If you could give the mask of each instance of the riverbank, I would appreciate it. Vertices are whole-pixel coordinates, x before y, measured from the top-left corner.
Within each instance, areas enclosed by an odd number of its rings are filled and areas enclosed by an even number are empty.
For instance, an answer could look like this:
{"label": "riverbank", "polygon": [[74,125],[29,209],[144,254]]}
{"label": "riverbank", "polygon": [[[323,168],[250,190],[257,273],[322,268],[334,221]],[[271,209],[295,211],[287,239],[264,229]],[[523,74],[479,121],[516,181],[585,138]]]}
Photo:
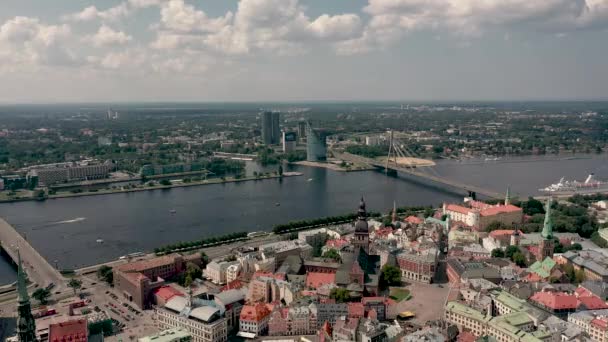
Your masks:
{"label": "riverbank", "polygon": [[[91,191],[74,193],[72,192],[59,192],[52,195],[48,195],[43,199],[53,199],[77,197],[92,196],[106,195],[122,193],[127,193],[157,190],[167,190],[173,188],[189,187],[206,185],[221,184],[255,181],[288,177],[301,176],[301,173],[291,172],[280,175],[273,175],[253,177],[233,178],[227,178],[225,179],[217,178],[199,181],[193,181],[186,183],[181,182],[168,185],[164,185],[157,183],[150,185],[149,183],[135,186],[136,187],[125,187],[113,189],[102,189]],[[32,196],[33,197],[9,198],[0,199],[0,203],[8,203],[24,201],[41,201],[42,199]]]}
{"label": "riverbank", "polygon": [[[303,166],[321,168],[329,169],[329,170],[341,172],[348,172],[365,171],[374,170],[374,168],[369,166],[361,165],[354,165],[342,166],[338,164],[334,163],[330,161],[326,162],[299,161],[292,164]],[[339,160],[334,160],[337,161]]]}

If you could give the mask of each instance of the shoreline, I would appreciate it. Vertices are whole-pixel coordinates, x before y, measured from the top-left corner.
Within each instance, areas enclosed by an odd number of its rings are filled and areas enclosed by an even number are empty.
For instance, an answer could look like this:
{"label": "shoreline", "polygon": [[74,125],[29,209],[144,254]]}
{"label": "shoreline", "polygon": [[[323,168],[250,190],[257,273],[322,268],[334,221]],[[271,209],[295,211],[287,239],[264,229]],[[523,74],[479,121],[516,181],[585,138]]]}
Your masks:
{"label": "shoreline", "polygon": [[201,181],[186,183],[182,183],[167,185],[162,185],[146,186],[139,188],[122,189],[100,190],[92,192],[70,193],[63,193],[51,195],[47,195],[44,199],[32,198],[23,198],[0,200],[0,203],[9,203],[25,201],[38,201],[51,200],[65,198],[108,195],[146,191],[165,190],[173,188],[177,188],[199,186],[221,184],[274,179],[279,179],[287,177],[293,177],[302,176],[301,173],[286,173],[282,175],[274,175],[259,177],[229,178],[224,180],[218,179],[212,179],[205,181]]}

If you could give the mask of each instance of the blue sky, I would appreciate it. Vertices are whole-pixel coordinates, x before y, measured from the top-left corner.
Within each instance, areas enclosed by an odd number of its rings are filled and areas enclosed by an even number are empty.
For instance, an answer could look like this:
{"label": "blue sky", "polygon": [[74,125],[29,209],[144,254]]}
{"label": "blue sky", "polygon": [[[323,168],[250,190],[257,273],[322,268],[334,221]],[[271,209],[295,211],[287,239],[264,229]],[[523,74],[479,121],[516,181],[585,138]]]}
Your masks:
{"label": "blue sky", "polygon": [[608,99],[608,0],[224,0],[4,0],[0,6],[0,102],[181,101],[295,101],[318,100],[497,100]]}

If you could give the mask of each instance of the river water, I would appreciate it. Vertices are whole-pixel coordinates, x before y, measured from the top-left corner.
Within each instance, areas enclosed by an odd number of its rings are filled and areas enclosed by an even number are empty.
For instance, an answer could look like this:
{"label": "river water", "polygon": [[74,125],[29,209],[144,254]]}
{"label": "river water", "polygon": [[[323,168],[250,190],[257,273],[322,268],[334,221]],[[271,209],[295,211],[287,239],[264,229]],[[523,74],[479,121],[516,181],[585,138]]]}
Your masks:
{"label": "river water", "polygon": [[[120,194],[49,200],[42,202],[23,202],[0,205],[0,216],[13,225],[52,264],[62,268],[80,267],[111,260],[126,254],[141,251],[149,251],[156,247],[180,241],[187,241],[231,232],[268,230],[275,224],[301,219],[321,217],[355,212],[361,195],[365,197],[369,211],[387,211],[396,202],[398,206],[439,204],[445,201],[460,201],[463,194],[410,180],[407,176],[388,177],[376,171],[346,173],[317,168],[295,166],[289,170],[303,172],[304,176],[265,180]],[[608,179],[608,160],[606,155],[590,155],[567,159],[567,157],[535,158],[515,158],[489,162],[479,161],[440,161],[431,173],[467,183],[486,187],[502,193],[510,184],[513,195],[523,197],[537,193],[536,189],[555,182],[561,177],[583,179],[592,171],[601,179]],[[12,281],[15,273],[0,261],[0,284]],[[260,171],[258,166],[249,163],[247,172]]]}

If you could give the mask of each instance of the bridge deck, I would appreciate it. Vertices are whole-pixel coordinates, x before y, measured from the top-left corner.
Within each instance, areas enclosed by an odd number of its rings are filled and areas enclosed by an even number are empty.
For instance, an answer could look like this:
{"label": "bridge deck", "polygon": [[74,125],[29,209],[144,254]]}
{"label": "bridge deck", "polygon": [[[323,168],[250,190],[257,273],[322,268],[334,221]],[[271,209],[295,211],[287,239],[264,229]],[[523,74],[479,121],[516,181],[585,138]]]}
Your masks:
{"label": "bridge deck", "polygon": [[19,250],[24,268],[30,280],[40,286],[45,286],[51,283],[51,282],[59,286],[63,285],[64,277],[41,256],[13,227],[0,217],[0,239],[2,247],[13,260],[17,263],[17,249]]}
{"label": "bridge deck", "polygon": [[[466,191],[472,191],[478,194],[492,198],[501,198],[503,194],[478,186],[463,183],[432,175],[417,171],[416,169],[398,166],[389,164],[389,169],[405,173],[455,188],[462,189]],[[386,165],[376,160],[348,153],[337,154],[338,158],[354,162],[363,163],[380,168],[385,169]]]}

